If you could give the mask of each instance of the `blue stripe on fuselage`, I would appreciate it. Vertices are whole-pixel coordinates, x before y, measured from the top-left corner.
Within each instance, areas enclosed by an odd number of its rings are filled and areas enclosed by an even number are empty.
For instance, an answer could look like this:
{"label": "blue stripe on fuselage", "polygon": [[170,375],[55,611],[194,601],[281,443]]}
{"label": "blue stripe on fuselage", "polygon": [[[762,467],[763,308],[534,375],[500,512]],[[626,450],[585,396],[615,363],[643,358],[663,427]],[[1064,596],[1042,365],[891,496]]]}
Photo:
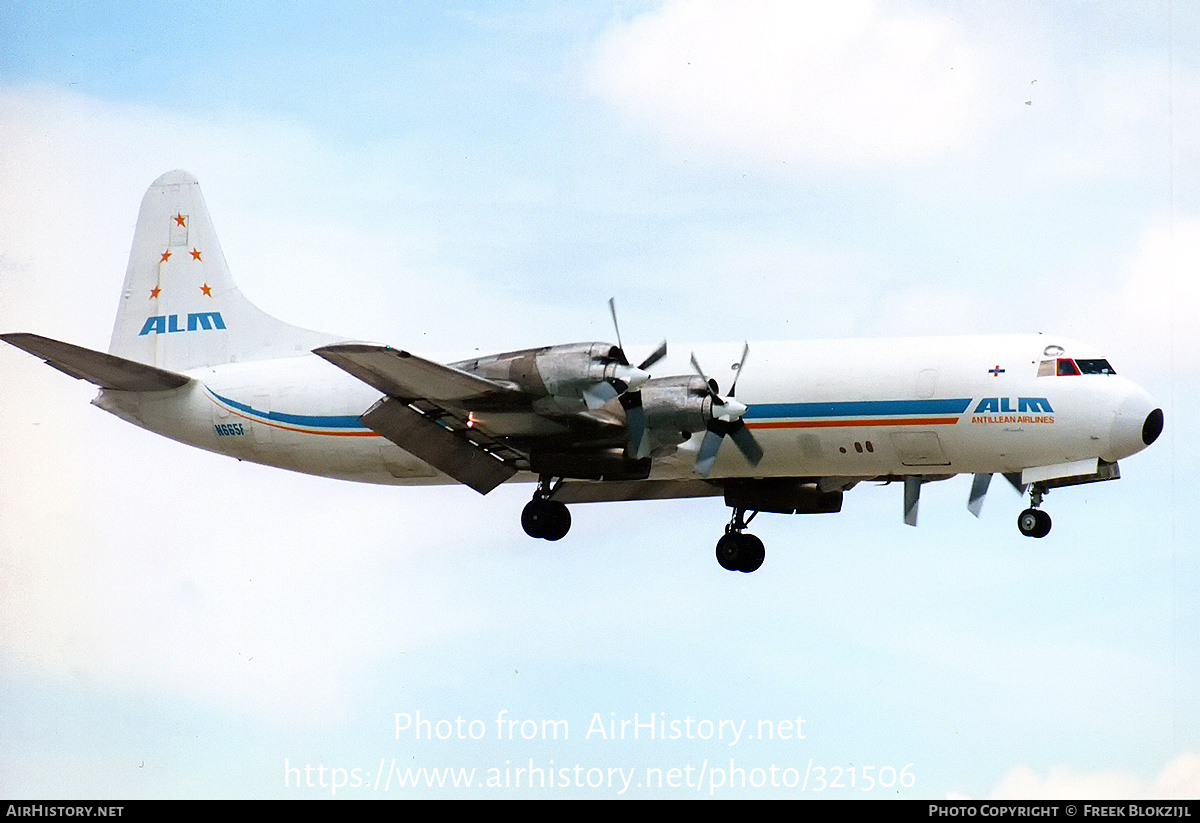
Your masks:
{"label": "blue stripe on fuselage", "polygon": [[358,416],[341,416],[301,415],[279,412],[258,410],[246,404],[238,402],[220,395],[210,389],[207,390],[217,399],[235,409],[268,421],[291,424],[330,428],[344,428],[365,429]]}
{"label": "blue stripe on fuselage", "polygon": [[940,415],[960,415],[966,412],[973,399],[858,401],[830,402],[759,404],[751,406],[743,419],[814,418],[845,417],[865,417],[878,416],[882,417]]}

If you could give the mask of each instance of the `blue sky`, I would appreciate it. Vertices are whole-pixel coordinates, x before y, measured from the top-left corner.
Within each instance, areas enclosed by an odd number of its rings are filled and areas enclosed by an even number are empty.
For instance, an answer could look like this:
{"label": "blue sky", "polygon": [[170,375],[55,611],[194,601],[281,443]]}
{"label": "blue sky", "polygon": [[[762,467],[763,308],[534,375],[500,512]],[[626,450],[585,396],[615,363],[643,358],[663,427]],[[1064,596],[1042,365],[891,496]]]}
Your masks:
{"label": "blue sky", "polygon": [[[978,522],[965,511],[966,477],[926,487],[918,530],[903,527],[898,488],[855,488],[839,516],[758,518],[768,562],[754,576],[723,573],[711,555],[728,513],[716,500],[576,506],[572,534],[558,545],[526,539],[517,521],[529,489],[376,488],[289,474],[198,452],[132,428],[88,405],[94,391],[5,346],[0,365],[0,795],[7,797],[322,797],[333,789],[285,786],[285,765],[356,769],[365,786],[342,786],[337,797],[617,796],[615,787],[372,789],[379,765],[493,770],[528,765],[594,769],[735,767],[841,771],[843,785],[806,796],[1194,796],[1200,791],[1200,573],[1187,409],[1196,398],[1196,268],[1200,263],[1200,19],[1180,3],[1073,2],[998,6],[961,3],[818,3],[328,4],[4,3],[0,23],[0,325],[105,349],[142,191],[163,171],[183,167],[199,177],[235,279],[257,305],[290,322],[399,345],[436,358],[611,336],[606,299],[616,296],[628,347],[726,340],[1054,331],[1104,347],[1117,369],[1155,393],[1168,415],[1164,439],[1122,465],[1122,481],[1058,491],[1047,499],[1056,529],[1036,544],[1015,531],[1020,498],[997,487]],[[608,741],[587,732],[593,720],[632,717],[747,725],[803,717],[804,739]],[[482,723],[483,740],[396,739],[396,714]],[[570,740],[495,740],[500,717],[569,721]],[[633,796],[795,796],[796,790],[715,786],[627,790]],[[913,786],[863,791],[865,775],[896,775],[909,763]]]}

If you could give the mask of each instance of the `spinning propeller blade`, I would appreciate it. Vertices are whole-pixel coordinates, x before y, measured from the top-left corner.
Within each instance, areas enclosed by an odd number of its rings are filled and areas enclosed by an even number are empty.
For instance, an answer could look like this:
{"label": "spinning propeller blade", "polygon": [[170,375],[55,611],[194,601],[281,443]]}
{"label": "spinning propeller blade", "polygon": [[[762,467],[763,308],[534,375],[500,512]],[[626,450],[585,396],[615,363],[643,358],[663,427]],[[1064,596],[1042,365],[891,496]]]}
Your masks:
{"label": "spinning propeller blade", "polygon": [[724,437],[729,436],[747,461],[755,467],[765,454],[742,418],[749,408],[733,399],[737,381],[748,356],[749,346],[745,344],[728,399],[720,397],[718,384],[706,375],[693,352],[690,361],[695,371],[705,382],[712,400],[712,418],[709,422],[698,452],[696,466],[697,472],[705,478],[710,474]]}
{"label": "spinning propeller blade", "polygon": [[[635,386],[616,387],[613,396],[619,396],[622,407],[625,411],[628,430],[628,450],[637,459],[648,457],[650,452],[650,440],[646,415],[643,408],[640,388],[641,382]],[[648,374],[648,369],[667,355],[667,343],[665,339],[655,350],[636,367],[636,371]],[[619,362],[628,367],[629,363],[623,347],[615,305],[615,298],[610,298],[609,306],[618,343]]]}

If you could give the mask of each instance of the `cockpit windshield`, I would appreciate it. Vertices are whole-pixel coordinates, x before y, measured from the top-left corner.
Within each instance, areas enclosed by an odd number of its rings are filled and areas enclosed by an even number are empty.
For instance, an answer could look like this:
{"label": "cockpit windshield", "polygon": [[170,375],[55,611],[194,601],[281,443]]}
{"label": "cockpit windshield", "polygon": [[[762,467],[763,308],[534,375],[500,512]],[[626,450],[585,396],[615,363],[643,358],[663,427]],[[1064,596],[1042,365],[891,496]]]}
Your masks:
{"label": "cockpit windshield", "polygon": [[1085,359],[1057,358],[1053,360],[1041,360],[1038,373],[1038,377],[1049,376],[1111,375],[1117,374],[1106,359]]}
{"label": "cockpit windshield", "polygon": [[1082,374],[1087,375],[1091,374],[1110,375],[1116,374],[1115,370],[1111,367],[1107,360],[1103,359],[1076,359],[1075,362]]}

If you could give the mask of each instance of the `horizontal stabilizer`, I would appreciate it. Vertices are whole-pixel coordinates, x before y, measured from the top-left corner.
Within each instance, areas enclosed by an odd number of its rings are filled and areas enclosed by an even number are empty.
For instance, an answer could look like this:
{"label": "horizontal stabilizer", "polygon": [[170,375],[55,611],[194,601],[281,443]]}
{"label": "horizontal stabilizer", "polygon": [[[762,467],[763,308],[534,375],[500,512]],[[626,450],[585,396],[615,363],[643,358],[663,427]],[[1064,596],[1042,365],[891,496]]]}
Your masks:
{"label": "horizontal stabilizer", "polygon": [[29,333],[9,333],[0,335],[1,339],[40,358],[53,367],[75,378],[87,380],[104,389],[135,392],[147,392],[164,391],[179,388],[191,380],[183,375],[130,360]]}
{"label": "horizontal stabilizer", "polygon": [[314,349],[314,353],[389,396],[407,401],[421,399],[435,403],[470,408],[523,405],[527,402],[523,394],[514,386],[480,377],[458,369],[421,358],[405,351],[386,346],[358,343],[340,343]]}

